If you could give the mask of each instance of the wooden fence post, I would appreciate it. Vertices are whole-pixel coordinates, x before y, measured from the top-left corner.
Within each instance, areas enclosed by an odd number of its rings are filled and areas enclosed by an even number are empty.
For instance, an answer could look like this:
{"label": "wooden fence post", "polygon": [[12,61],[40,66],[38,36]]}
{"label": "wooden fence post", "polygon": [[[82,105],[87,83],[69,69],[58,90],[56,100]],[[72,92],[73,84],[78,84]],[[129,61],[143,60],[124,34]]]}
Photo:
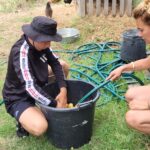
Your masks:
{"label": "wooden fence post", "polygon": [[85,17],[86,13],[85,12],[85,1],[87,0],[78,0],[77,3],[78,1],[79,11],[79,16],[81,17]]}
{"label": "wooden fence post", "polygon": [[112,0],[112,16],[115,17],[117,13],[117,0]]}
{"label": "wooden fence post", "polygon": [[133,0],[125,0],[127,1],[126,10],[127,16],[131,17],[132,16],[132,12]]}
{"label": "wooden fence post", "polygon": [[109,0],[104,0],[104,15],[107,16],[109,12]]}
{"label": "wooden fence post", "polygon": [[101,12],[101,0],[96,0],[96,16],[99,16]]}
{"label": "wooden fence post", "polygon": [[88,15],[91,16],[93,15],[93,8],[94,10],[93,6],[94,8],[93,1],[94,0],[89,0],[87,10],[88,8]]}
{"label": "wooden fence post", "polygon": [[[117,9],[121,18],[123,15],[124,17],[125,11],[126,13],[130,18],[132,15],[132,4],[133,0],[110,0],[112,1],[108,0],[76,0],[78,5],[78,12],[79,16],[84,17],[85,17],[86,14],[90,15],[88,16],[93,16],[95,13],[96,11],[96,16],[100,16],[101,11],[102,13],[102,9],[103,9],[103,12],[105,16],[108,16],[109,14],[110,9],[113,17],[115,17],[117,14]],[[102,8],[102,2],[103,4],[103,6],[104,8]],[[111,4],[111,9],[110,6],[110,2]]]}
{"label": "wooden fence post", "polygon": [[127,0],[120,0],[120,17],[122,17],[124,15],[125,11],[125,1]]}

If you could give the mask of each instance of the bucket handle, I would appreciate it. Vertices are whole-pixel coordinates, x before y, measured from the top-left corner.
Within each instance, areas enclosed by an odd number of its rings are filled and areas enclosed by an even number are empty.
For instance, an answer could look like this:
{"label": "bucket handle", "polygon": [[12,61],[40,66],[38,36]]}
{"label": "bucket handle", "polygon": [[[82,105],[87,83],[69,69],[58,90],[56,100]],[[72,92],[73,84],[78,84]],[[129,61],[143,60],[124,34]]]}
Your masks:
{"label": "bucket handle", "polygon": [[88,101],[83,103],[78,103],[76,104],[77,108],[84,107],[85,106],[93,103],[93,100]]}

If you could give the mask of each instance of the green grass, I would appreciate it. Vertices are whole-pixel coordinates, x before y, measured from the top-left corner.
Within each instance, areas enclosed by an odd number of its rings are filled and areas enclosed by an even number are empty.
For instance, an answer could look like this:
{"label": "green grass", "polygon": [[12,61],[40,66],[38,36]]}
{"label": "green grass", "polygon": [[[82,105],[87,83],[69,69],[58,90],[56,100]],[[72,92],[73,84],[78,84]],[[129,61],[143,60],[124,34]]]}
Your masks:
{"label": "green grass", "polygon": [[[128,109],[126,104],[124,101],[120,101],[114,97],[108,104],[101,107],[96,107],[93,128],[93,135],[91,141],[87,144],[82,146],[79,150],[130,150],[148,150],[149,143],[150,141],[149,137],[141,134],[136,131],[133,130],[128,127],[125,122],[125,117],[124,117],[127,110]],[[27,138],[23,139],[18,139],[15,133],[15,120],[7,114],[5,110],[4,105],[0,107],[0,143],[2,150],[13,150],[11,149],[20,150],[41,150],[39,149],[48,150],[46,149],[54,150],[58,150],[57,148],[52,145],[45,135],[41,137],[38,138],[31,136]],[[6,71],[6,65],[2,65],[0,68],[1,76],[0,88],[2,88]],[[135,74],[141,78],[143,78],[143,73],[138,72]],[[107,60],[105,56],[104,61],[106,61],[112,59],[112,55],[111,55],[107,57]],[[97,101],[103,101],[102,97]],[[87,63],[85,59],[82,63]]]}
{"label": "green grass", "polygon": [[[125,102],[113,98],[110,103],[101,107],[96,107],[93,128],[93,135],[91,141],[87,144],[78,149],[81,150],[148,150],[150,147],[150,141],[149,136],[146,136],[131,129],[126,125],[125,118],[125,114],[128,109]],[[64,50],[66,49],[71,50],[75,49],[81,45],[86,43],[95,42],[111,41],[112,39],[116,41],[120,41],[120,36],[123,31],[128,28],[134,27],[134,23],[131,22],[134,20],[127,18],[103,18],[105,17],[97,18],[98,17],[80,19],[79,17],[74,17],[69,25],[67,22],[66,25],[71,27],[75,27],[79,29],[81,33],[81,37],[77,42],[70,44],[64,44],[54,43],[52,47],[55,47],[52,49],[59,49]],[[30,136],[29,138],[21,139],[17,138],[15,131],[15,120],[10,116],[6,112],[4,105],[0,106],[0,150],[58,150],[49,141],[45,135],[38,138]],[[10,18],[7,18],[7,24],[1,20],[0,27],[1,34],[0,39],[1,51],[4,52],[8,51],[15,41],[19,38],[21,25],[24,23],[27,23],[31,21],[34,15],[38,15],[38,13],[34,14],[33,15],[30,8],[27,13],[23,16],[19,14],[14,16],[11,14]],[[0,92],[2,89],[6,73],[7,64],[3,65],[0,65]],[[10,6],[5,5],[4,9],[2,11],[8,12],[11,6],[12,8],[12,13],[17,7],[17,0],[8,0]],[[69,63],[71,63],[68,55],[64,54],[60,54],[62,58],[68,60]],[[103,61],[112,60],[111,55],[107,54],[107,56],[103,58]],[[143,73],[137,73],[137,77],[138,76],[143,79]],[[103,101],[102,96],[99,100],[99,102]],[[81,61],[86,63],[86,59]],[[0,0],[0,4],[2,4],[2,0]],[[149,81],[144,80],[145,83]],[[45,6],[44,3],[42,10]],[[0,95],[0,99],[3,97]],[[78,59],[75,60],[78,61]]]}
{"label": "green grass", "polygon": [[[25,0],[7,0],[7,3],[6,0],[0,0],[0,12],[10,13],[11,12],[17,12],[18,10],[21,11],[19,10],[34,8],[34,6],[39,5],[39,3],[43,3],[43,0],[27,0],[29,1]],[[48,1],[44,0],[44,3]]]}
{"label": "green grass", "polygon": [[26,6],[26,1],[25,0],[21,1],[23,0],[7,0],[7,4],[5,1],[6,0],[0,0],[0,12],[12,12],[23,7],[25,4]]}
{"label": "green grass", "polygon": [[17,20],[22,23],[22,22],[27,23],[31,22],[33,18],[32,16],[28,16],[26,17],[22,17]]}
{"label": "green grass", "polygon": [[[148,145],[150,140],[148,137],[136,132],[136,131],[129,129],[126,125],[124,118],[125,113],[127,109],[126,104],[123,102],[112,101],[112,102],[103,107],[97,107],[95,113],[94,123],[93,128],[93,135],[91,140],[89,144],[83,146],[78,150],[100,150],[98,149],[105,150],[146,150],[146,146]],[[2,150],[13,150],[11,149],[20,150],[39,150],[41,149],[46,150],[48,149],[53,150],[57,150],[58,149],[53,146],[52,146],[48,139],[44,136],[38,138],[30,136],[29,138],[24,139],[20,139],[16,137],[15,132],[15,122],[11,117],[7,115],[5,111],[4,106],[1,106],[0,109],[1,113],[0,114],[0,143]]]}
{"label": "green grass", "polygon": [[133,7],[135,7],[143,0],[133,0]]}
{"label": "green grass", "polygon": [[[29,8],[33,8],[34,6],[40,2],[40,3],[43,2],[42,0],[29,0],[28,2],[25,0],[7,0],[7,4],[5,1],[6,0],[0,0],[0,12],[12,12],[16,11],[20,9],[24,9],[25,7],[29,9]],[[135,7],[143,0],[133,0],[133,7]],[[45,0],[44,0],[45,3],[47,1]]]}

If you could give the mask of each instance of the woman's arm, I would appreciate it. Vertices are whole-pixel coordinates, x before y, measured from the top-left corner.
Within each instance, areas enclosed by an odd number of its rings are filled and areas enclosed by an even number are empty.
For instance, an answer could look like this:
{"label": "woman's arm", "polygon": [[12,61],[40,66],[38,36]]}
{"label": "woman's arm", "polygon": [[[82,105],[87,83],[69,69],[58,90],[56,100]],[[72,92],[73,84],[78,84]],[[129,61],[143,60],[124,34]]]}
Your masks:
{"label": "woman's arm", "polygon": [[126,64],[117,68],[110,73],[106,80],[111,80],[111,81],[115,80],[119,78],[123,72],[129,71],[133,71],[144,70],[150,68],[150,57],[146,57],[148,58],[138,60],[134,62],[132,62],[128,64]]}
{"label": "woman's arm", "polygon": [[123,72],[126,71],[130,71],[135,70],[133,71],[144,70],[150,68],[150,57],[146,57],[148,58],[141,59],[134,62],[132,62],[128,64],[122,66],[122,70]]}

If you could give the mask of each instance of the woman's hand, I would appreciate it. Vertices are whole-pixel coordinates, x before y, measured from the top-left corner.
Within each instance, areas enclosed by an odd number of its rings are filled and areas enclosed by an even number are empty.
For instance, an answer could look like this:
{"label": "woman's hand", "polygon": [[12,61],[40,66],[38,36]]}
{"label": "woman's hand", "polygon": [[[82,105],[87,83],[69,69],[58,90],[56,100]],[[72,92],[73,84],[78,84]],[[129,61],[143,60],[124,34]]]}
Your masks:
{"label": "woman's hand", "polygon": [[60,92],[55,99],[56,101],[57,99],[57,106],[55,107],[60,108],[66,108],[67,104],[67,89],[64,87],[63,86],[60,90]]}
{"label": "woman's hand", "polygon": [[121,75],[123,71],[123,66],[119,67],[111,72],[107,78],[105,79],[107,80],[111,80],[112,81],[118,79]]}

